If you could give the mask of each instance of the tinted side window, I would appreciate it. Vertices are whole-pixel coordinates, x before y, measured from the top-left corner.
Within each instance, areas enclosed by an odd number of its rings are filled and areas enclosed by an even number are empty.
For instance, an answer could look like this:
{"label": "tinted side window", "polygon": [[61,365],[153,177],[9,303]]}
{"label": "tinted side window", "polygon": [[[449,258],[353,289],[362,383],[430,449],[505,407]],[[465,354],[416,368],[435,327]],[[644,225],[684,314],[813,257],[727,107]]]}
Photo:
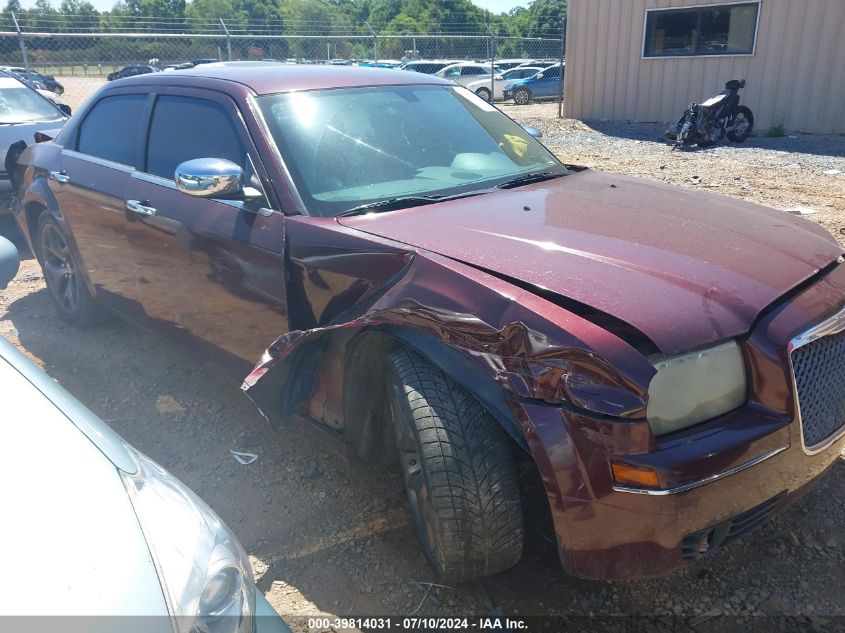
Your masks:
{"label": "tinted side window", "polygon": [[542,71],[544,78],[549,79],[560,77],[560,67],[553,67]]}
{"label": "tinted side window", "polygon": [[134,166],[139,123],[142,119],[146,95],[116,95],[104,98],[97,102],[80,126],[78,148],[79,152],[127,165]]}
{"label": "tinted side window", "polygon": [[217,158],[229,160],[245,168],[245,148],[227,112],[219,103],[195,98],[162,95],[158,97],[153,113],[147,151],[146,172],[172,180],[177,165],[184,161],[197,158]]}
{"label": "tinted side window", "polygon": [[471,66],[466,66],[468,67],[463,67],[462,71],[462,75],[481,75],[486,74],[483,68]]}

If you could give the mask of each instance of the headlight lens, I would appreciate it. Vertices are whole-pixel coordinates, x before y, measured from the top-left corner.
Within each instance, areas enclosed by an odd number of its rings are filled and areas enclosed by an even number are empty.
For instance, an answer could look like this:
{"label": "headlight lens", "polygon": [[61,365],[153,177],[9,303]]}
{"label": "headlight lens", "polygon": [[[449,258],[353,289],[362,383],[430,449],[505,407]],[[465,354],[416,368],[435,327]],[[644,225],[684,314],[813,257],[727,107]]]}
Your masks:
{"label": "headlight lens", "polygon": [[735,340],[712,348],[676,356],[662,358],[652,361],[657,371],[649,387],[649,400],[647,408],[647,417],[654,433],[658,436],[682,429],[733,410],[745,402],[747,391],[745,367],[741,350]]}
{"label": "headlight lens", "polygon": [[254,580],[248,559],[240,543],[217,515],[189,489],[157,464],[131,447],[127,447],[139,466],[135,475],[123,474],[125,484],[154,559],[170,612],[173,616],[179,633],[199,630],[217,633],[251,633],[255,602]]}

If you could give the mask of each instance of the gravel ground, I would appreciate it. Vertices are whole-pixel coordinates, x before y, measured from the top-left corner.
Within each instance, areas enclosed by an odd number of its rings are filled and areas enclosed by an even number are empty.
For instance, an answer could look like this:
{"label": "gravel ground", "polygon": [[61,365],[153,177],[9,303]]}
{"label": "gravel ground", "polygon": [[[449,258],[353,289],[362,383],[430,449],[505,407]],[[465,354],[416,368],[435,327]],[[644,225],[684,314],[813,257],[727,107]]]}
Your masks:
{"label": "gravel ground", "polygon": [[755,135],[743,144],[723,143],[708,149],[695,148],[672,151],[662,139],[666,124],[614,122],[585,122],[569,119],[558,119],[556,102],[524,106],[505,104],[500,107],[514,119],[542,130],[545,144],[564,161],[610,172],[644,177],[690,188],[697,188],[744,199],[779,209],[805,209],[806,216],[824,226],[845,244],[845,135],[792,134],[778,139]]}
{"label": "gravel ground", "polygon": [[[691,616],[696,630],[708,630],[720,614],[744,617],[764,615],[807,616],[806,625],[814,631],[829,630],[845,612],[845,536],[845,462],[841,459],[818,487],[766,526],[740,540],[720,555],[665,578],[631,583],[602,583],[577,580],[562,574],[551,541],[542,524],[531,525],[526,554],[518,566],[494,577],[455,587],[429,587],[434,579],[415,543],[399,476],[347,465],[303,430],[271,430],[232,382],[156,337],[119,321],[86,332],[68,328],[54,317],[37,263],[26,258],[17,278],[0,296],[0,332],[136,446],[167,467],[206,499],[240,537],[252,559],[259,588],[296,631],[307,631],[307,615],[453,615],[486,614],[498,606],[508,615],[560,615],[571,617],[593,614]],[[510,114],[545,130],[547,144],[564,160],[715,191],[777,206],[808,206],[819,211],[810,217],[835,230],[845,227],[845,182],[842,175],[824,176],[825,169],[845,169],[845,137],[802,137],[775,140],[754,139],[743,145],[673,153],[653,139],[661,126],[603,124],[592,126],[554,119],[554,104],[524,107],[503,106]],[[255,452],[259,458],[249,466],[237,463],[229,450]],[[770,627],[794,631],[796,620],[782,620]],[[731,619],[728,628],[743,628],[749,621]],[[0,231],[20,239],[8,224]]]}

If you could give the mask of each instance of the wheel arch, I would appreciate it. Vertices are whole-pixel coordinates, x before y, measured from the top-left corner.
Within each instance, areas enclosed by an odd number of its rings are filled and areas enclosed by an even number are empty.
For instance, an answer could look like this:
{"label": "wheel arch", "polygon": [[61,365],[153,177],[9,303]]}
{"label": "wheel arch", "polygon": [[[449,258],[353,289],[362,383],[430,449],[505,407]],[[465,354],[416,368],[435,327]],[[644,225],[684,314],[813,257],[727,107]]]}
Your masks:
{"label": "wheel arch", "polygon": [[385,359],[390,352],[402,345],[410,348],[428,360],[475,397],[519,447],[528,454],[529,449],[519,423],[507,402],[503,390],[488,373],[452,347],[430,335],[413,328],[382,327],[363,329],[349,341],[344,351],[344,423],[347,440],[356,456],[366,462],[380,462],[386,448],[385,441],[389,441],[392,430],[385,428],[383,409],[384,403]]}
{"label": "wheel arch", "polygon": [[[58,202],[43,177],[34,179],[26,190],[23,202],[23,210],[29,242],[33,254],[40,263],[41,259],[38,244],[37,228],[43,213],[49,213],[62,229],[71,249],[78,261],[83,262],[72,231],[60,209]],[[79,272],[84,283],[91,295],[95,296],[95,288],[91,282],[86,271],[83,266]]]}

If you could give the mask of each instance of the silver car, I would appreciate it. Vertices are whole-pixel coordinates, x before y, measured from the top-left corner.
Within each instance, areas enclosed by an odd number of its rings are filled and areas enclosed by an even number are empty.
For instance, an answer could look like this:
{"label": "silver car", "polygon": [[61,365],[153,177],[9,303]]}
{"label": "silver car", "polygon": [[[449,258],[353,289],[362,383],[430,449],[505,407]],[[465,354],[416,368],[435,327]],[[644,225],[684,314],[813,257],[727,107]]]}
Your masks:
{"label": "silver car", "polygon": [[[5,454],[0,462],[3,508],[0,537],[4,544],[4,566],[13,571],[0,577],[0,616],[97,616],[73,619],[76,626],[87,631],[110,630],[179,633],[208,630],[217,633],[282,633],[290,631],[255,586],[249,560],[237,538],[213,511],[179,480],[129,444],[0,336],[0,435]],[[0,236],[0,287],[4,287],[18,270],[18,253],[12,244]],[[35,630],[37,619],[16,620],[15,629]],[[54,627],[65,630],[68,619]],[[119,623],[107,616],[121,616]]]}
{"label": "silver car", "polygon": [[66,106],[61,107],[46,98],[11,73],[0,71],[0,214],[7,213],[9,209],[9,200],[13,192],[13,188],[3,161],[7,156],[10,146],[21,141],[27,145],[33,144],[35,132],[61,128],[70,116],[70,108]]}

